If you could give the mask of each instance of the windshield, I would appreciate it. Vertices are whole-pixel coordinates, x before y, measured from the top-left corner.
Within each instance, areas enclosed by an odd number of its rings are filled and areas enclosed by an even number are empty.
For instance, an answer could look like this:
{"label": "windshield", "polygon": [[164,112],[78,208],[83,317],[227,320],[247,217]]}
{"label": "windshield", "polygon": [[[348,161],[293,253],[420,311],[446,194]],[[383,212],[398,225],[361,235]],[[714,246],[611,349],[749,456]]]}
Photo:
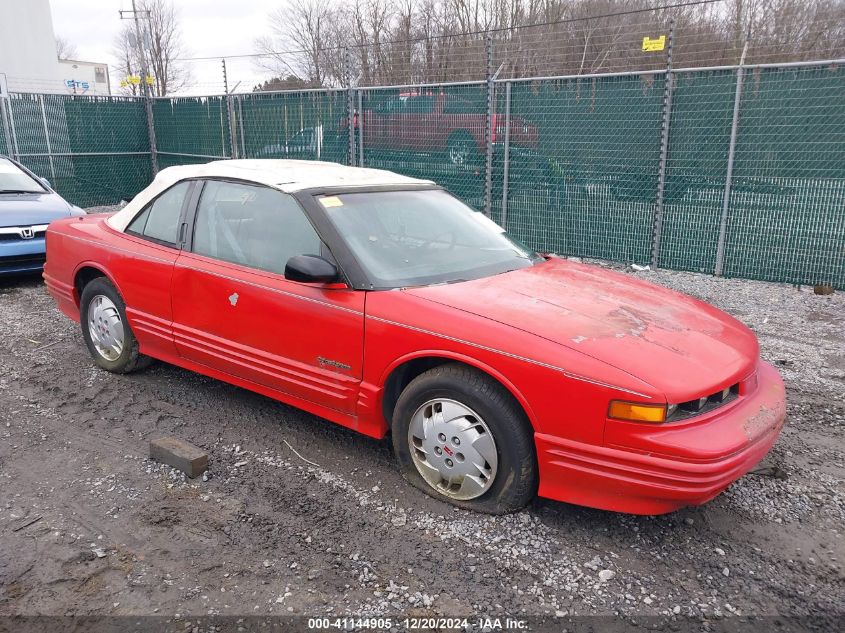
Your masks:
{"label": "windshield", "polygon": [[392,288],[454,282],[478,278],[531,266],[541,258],[511,238],[495,223],[443,190],[417,190],[343,194],[317,197],[319,201],[376,288]]}
{"label": "windshield", "polygon": [[45,189],[35,180],[6,158],[0,158],[0,193],[44,193]]}

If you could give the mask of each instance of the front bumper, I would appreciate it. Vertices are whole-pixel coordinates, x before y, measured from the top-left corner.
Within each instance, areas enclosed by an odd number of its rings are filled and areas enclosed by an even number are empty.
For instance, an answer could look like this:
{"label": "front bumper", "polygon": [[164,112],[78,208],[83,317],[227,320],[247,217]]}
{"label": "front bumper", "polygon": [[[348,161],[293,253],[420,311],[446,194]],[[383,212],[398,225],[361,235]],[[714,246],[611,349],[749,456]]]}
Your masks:
{"label": "front bumper", "polygon": [[[663,514],[689,505],[699,505],[709,501],[750,470],[768,453],[782,430],[786,416],[785,393],[782,380],[773,366],[762,361],[758,367],[757,388],[723,411],[717,410],[706,419],[686,425],[681,434],[670,424],[651,428],[652,443],[664,431],[667,435],[666,452],[655,450],[645,451],[615,446],[596,446],[544,434],[535,434],[540,473],[539,495],[561,501],[603,509],[636,514]],[[725,438],[724,452],[719,452],[719,438]],[[685,446],[678,445],[678,437],[684,437]],[[739,435],[744,439],[738,448],[736,439]]]}
{"label": "front bumper", "polygon": [[45,261],[46,253],[44,237],[38,237],[28,240],[0,241],[0,276],[20,274],[41,271]]}

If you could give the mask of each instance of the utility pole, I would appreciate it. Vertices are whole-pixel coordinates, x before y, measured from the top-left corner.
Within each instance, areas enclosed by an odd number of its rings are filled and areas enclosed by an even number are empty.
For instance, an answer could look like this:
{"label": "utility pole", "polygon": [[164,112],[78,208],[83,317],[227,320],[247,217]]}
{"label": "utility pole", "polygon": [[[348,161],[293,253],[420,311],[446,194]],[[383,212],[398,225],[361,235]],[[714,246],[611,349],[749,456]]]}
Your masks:
{"label": "utility pole", "polygon": [[[136,0],[132,0],[131,19],[134,19],[136,44],[138,53],[140,57],[141,70],[142,74],[141,81],[145,104],[151,157],[151,166],[153,177],[157,174],[158,169],[157,160],[157,151],[154,124],[152,98],[150,86],[147,82],[149,75],[141,28],[139,18],[139,13],[145,14],[144,17],[149,23],[150,18],[149,14],[149,10],[143,9],[139,11],[136,7]],[[130,12],[121,10],[119,12],[121,19],[129,19],[123,15]]]}

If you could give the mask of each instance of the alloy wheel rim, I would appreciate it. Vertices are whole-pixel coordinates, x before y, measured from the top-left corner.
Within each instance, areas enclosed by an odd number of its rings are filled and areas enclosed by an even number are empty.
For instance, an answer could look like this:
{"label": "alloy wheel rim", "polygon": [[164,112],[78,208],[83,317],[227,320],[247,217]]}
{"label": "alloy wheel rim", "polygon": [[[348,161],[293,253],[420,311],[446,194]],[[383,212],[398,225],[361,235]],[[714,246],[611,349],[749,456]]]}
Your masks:
{"label": "alloy wheel rim", "polygon": [[117,308],[111,299],[104,295],[96,295],[89,304],[87,317],[88,329],[91,340],[97,352],[105,359],[111,361],[117,360],[122,352],[124,344],[125,333],[123,323]]}
{"label": "alloy wheel rim", "polygon": [[467,143],[461,142],[452,147],[449,152],[452,163],[456,165],[463,165],[466,161],[469,155],[469,148]]}
{"label": "alloy wheel rim", "polygon": [[466,405],[451,399],[436,398],[428,401],[418,408],[411,418],[408,435],[409,448],[415,467],[426,482],[439,493],[454,500],[469,500],[479,497],[489,490],[495,479],[498,463],[498,456],[495,441],[489,428],[481,417]]}

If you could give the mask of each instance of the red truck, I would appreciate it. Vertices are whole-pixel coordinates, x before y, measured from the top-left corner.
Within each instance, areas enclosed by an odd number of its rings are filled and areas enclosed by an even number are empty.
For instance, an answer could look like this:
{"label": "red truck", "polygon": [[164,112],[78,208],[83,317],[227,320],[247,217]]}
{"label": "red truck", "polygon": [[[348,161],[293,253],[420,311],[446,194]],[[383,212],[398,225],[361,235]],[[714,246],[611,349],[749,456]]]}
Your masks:
{"label": "red truck", "polygon": [[[363,137],[365,150],[389,150],[407,152],[446,152],[451,163],[461,165],[478,161],[485,155],[486,112],[484,104],[457,95],[433,92],[405,92],[391,95],[380,101],[373,107],[355,115],[354,124],[356,130],[363,122]],[[525,121],[521,117],[510,116],[510,143],[518,146],[536,148],[538,144],[538,132],[536,126]],[[506,128],[506,116],[493,114],[493,142],[504,142]],[[345,118],[340,127],[345,128],[347,124]]]}

